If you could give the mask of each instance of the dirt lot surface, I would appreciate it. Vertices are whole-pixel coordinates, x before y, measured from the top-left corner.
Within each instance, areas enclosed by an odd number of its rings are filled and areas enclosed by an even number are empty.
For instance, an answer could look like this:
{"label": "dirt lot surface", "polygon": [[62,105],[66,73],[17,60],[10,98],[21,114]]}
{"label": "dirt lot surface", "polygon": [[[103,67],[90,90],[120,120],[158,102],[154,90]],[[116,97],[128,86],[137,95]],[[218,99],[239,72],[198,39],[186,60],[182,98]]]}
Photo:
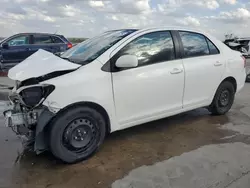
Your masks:
{"label": "dirt lot surface", "polygon": [[[247,145],[250,144],[250,84],[246,84],[245,88],[237,95],[235,104],[232,110],[226,116],[211,116],[206,109],[200,109],[172,117],[149,123],[125,130],[111,134],[106,140],[99,152],[87,161],[73,165],[65,165],[53,158],[48,152],[38,156],[28,151],[23,151],[20,141],[9,128],[4,127],[3,116],[0,117],[0,146],[1,150],[0,159],[0,187],[9,188],[41,188],[47,187],[54,188],[88,188],[123,187],[119,183],[132,170],[144,165],[153,165],[158,162],[165,161],[176,156],[182,157],[183,153],[194,151],[199,155],[203,150],[208,152],[210,147],[204,149],[203,146],[212,144],[217,148],[219,144],[236,142]],[[233,146],[239,150],[231,150],[241,154],[246,146],[237,145]],[[0,107],[1,112],[4,107],[3,103]],[[202,178],[206,180],[206,175]],[[224,154],[228,155],[226,150]],[[168,162],[163,164],[167,166]]]}

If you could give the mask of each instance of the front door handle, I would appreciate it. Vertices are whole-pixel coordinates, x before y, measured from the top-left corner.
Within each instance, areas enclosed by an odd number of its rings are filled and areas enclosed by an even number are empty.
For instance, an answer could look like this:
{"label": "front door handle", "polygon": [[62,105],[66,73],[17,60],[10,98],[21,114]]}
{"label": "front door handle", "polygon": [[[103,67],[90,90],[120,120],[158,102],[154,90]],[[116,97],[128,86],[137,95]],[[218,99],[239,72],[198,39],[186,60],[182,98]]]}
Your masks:
{"label": "front door handle", "polygon": [[214,66],[222,66],[222,63],[220,61],[216,61],[216,63],[214,63]]}
{"label": "front door handle", "polygon": [[169,73],[174,74],[178,74],[183,72],[183,70],[178,68],[175,68]]}
{"label": "front door handle", "polygon": [[32,49],[30,48],[26,48],[27,51],[30,51]]}

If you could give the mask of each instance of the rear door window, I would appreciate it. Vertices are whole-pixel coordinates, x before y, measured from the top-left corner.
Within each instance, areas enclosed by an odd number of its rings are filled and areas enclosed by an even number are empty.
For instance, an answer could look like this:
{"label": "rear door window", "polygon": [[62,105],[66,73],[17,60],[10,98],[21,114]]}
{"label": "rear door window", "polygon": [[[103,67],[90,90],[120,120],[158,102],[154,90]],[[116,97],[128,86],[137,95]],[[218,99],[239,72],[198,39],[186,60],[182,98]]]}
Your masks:
{"label": "rear door window", "polygon": [[49,44],[53,43],[52,38],[48,35],[33,35],[33,43],[36,44]]}
{"label": "rear door window", "polygon": [[200,56],[209,55],[209,50],[208,45],[206,39],[203,35],[196,33],[188,32],[184,31],[180,31],[179,33],[183,44],[184,52],[184,56],[187,57],[195,57]]}

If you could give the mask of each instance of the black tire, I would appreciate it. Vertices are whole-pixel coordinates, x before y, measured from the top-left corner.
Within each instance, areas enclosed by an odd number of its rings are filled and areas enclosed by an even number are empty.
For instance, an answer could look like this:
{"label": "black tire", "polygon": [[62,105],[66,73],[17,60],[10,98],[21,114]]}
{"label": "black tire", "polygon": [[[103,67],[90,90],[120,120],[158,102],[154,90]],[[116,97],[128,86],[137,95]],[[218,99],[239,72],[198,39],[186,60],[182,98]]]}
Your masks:
{"label": "black tire", "polygon": [[50,130],[50,149],[54,156],[59,159],[66,163],[72,164],[86,159],[93,155],[103,142],[106,134],[106,124],[105,119],[101,113],[94,109],[89,107],[80,106],[76,106],[65,111],[60,114],[52,123]]}
{"label": "black tire", "polygon": [[212,103],[208,108],[210,112],[214,115],[223,115],[227,113],[231,108],[233,104],[235,96],[235,91],[234,87],[232,83],[228,81],[224,81],[219,87],[217,90]]}
{"label": "black tire", "polygon": [[246,82],[250,82],[250,74],[248,74],[246,78]]}

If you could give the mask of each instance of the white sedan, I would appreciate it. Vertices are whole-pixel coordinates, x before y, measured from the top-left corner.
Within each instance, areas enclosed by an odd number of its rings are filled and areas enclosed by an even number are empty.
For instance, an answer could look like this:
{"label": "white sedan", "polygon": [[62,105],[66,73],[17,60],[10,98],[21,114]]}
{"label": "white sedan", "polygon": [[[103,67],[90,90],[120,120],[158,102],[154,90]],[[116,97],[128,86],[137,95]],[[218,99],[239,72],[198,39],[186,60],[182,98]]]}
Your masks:
{"label": "white sedan", "polygon": [[26,135],[34,141],[34,149],[38,153],[48,149],[58,158],[68,163],[74,163],[88,158],[99,148],[107,134],[112,132],[202,107],[206,107],[212,114],[223,115],[229,111],[234,101],[235,94],[243,88],[246,79],[245,60],[240,53],[232,50],[215,38],[205,33],[195,30],[172,27],[139,30],[129,29],[109,31],[93,38],[89,39],[65,52],[59,57],[45,51],[40,50],[10,70],[8,76],[12,79],[17,81],[17,85],[12,91],[10,98],[12,105],[10,109],[6,109],[5,114],[7,125],[15,129],[18,134]]}

